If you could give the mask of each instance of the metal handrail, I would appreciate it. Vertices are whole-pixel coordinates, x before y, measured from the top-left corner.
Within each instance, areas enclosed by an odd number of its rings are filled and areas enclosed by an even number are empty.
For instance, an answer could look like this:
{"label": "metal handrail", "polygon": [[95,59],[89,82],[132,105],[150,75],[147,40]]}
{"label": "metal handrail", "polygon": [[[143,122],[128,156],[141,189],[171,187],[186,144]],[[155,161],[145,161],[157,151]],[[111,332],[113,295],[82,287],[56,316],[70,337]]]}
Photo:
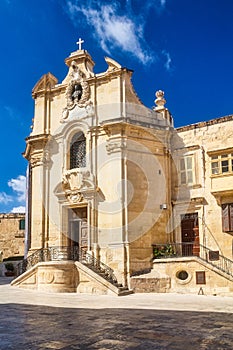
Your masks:
{"label": "metal handrail", "polygon": [[86,250],[77,246],[60,246],[56,247],[41,248],[37,250],[22,261],[17,265],[16,274],[18,276],[30,269],[38,263],[40,262],[59,261],[68,261],[66,260],[78,261],[83,264],[101,276],[106,280],[116,286],[118,286],[117,280],[112,269],[101,261],[90,254],[86,252]]}
{"label": "metal handrail", "polygon": [[219,270],[233,277],[233,261],[223,255],[219,254],[219,251],[214,251],[205,246],[198,244],[194,242],[189,242],[185,243],[176,243],[158,244],[152,245],[153,249],[153,258],[156,259],[170,258],[185,257],[193,257],[195,256],[208,263]]}
{"label": "metal handrail", "polygon": [[100,275],[104,278],[111,283],[115,285],[118,285],[116,277],[115,277],[113,269],[112,269],[107,265],[105,264],[100,260],[96,258],[91,254],[87,253],[86,251],[81,249],[79,257],[79,261],[83,264],[84,264],[88,267],[93,271]]}

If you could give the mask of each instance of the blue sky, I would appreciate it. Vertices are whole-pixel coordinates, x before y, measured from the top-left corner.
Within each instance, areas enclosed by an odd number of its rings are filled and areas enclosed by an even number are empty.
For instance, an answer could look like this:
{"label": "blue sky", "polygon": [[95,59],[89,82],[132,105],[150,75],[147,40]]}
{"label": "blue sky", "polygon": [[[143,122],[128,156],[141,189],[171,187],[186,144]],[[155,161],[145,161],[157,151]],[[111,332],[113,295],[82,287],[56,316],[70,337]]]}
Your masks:
{"label": "blue sky", "polygon": [[24,205],[25,171],[27,163],[21,155],[25,147],[24,139],[29,135],[31,122],[33,115],[33,102],[30,91],[42,75],[50,71],[61,82],[68,72],[64,60],[73,51],[77,49],[76,41],[80,37],[85,40],[83,47],[90,53],[96,64],[94,69],[96,73],[106,70],[105,56],[111,57],[127,68],[134,70],[133,81],[136,92],[146,106],[153,107],[156,90],[164,89],[167,106],[175,119],[175,127],[232,114],[233,67],[232,63],[233,51],[232,41],[233,37],[233,0],[126,0],[122,1],[74,0],[0,0],[1,61],[0,70],[1,81],[0,88],[0,112],[1,130],[0,147],[2,151],[0,185],[0,212],[20,211]]}

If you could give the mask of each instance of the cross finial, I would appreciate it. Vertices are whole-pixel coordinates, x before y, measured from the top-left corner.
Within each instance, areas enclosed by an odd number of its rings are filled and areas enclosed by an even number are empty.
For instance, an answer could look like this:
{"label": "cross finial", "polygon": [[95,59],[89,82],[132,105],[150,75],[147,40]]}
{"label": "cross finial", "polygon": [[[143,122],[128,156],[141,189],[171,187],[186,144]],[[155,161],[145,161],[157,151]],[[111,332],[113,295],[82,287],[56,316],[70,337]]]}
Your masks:
{"label": "cross finial", "polygon": [[78,45],[78,49],[81,50],[82,50],[82,46],[81,48],[82,44],[83,42],[84,44],[84,39],[83,41],[80,37],[79,40],[75,43]]}

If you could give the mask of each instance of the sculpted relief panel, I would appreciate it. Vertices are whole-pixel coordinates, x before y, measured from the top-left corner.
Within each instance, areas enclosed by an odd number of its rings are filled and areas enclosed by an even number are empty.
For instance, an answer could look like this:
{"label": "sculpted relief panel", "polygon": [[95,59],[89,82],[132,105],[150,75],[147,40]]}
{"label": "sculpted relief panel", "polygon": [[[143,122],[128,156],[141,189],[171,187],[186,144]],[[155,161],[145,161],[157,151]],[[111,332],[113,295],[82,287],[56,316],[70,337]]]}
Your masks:
{"label": "sculpted relief panel", "polygon": [[76,62],[74,60],[71,64],[71,71],[68,77],[70,80],[67,87],[66,92],[66,98],[67,104],[63,111],[61,121],[63,124],[67,120],[71,112],[75,107],[79,108],[78,112],[79,118],[81,117],[89,116],[93,115],[93,105],[90,99],[90,90],[88,82],[86,80],[86,76],[79,68]]}
{"label": "sculpted relief panel", "polygon": [[75,169],[64,171],[62,181],[64,191],[67,198],[71,203],[76,203],[81,202],[91,193],[95,190],[94,177],[89,171],[85,170]]}

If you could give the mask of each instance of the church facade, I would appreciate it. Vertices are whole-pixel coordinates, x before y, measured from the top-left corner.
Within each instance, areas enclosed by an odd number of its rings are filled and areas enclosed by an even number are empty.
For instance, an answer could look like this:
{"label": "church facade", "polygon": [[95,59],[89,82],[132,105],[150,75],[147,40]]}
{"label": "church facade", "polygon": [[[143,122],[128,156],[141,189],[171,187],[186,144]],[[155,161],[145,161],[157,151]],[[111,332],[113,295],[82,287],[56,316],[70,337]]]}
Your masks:
{"label": "church facade", "polygon": [[11,284],[26,288],[54,291],[125,294],[131,292],[184,292],[211,294],[231,294],[233,290],[232,249],[233,219],[233,116],[226,117],[175,129],[172,116],[165,106],[164,93],[160,90],[156,92],[155,108],[149,109],[144,106],[136,94],[131,82],[132,71],[123,67],[113,59],[105,58],[107,68],[105,72],[97,74],[93,72],[94,62],[87,51],[80,49],[70,54],[66,61],[69,72],[61,84],[50,72],[43,76],[34,87],[35,111],[31,133],[26,140],[25,158],[29,161],[29,173],[27,245],[28,256],[20,268],[19,275]]}

